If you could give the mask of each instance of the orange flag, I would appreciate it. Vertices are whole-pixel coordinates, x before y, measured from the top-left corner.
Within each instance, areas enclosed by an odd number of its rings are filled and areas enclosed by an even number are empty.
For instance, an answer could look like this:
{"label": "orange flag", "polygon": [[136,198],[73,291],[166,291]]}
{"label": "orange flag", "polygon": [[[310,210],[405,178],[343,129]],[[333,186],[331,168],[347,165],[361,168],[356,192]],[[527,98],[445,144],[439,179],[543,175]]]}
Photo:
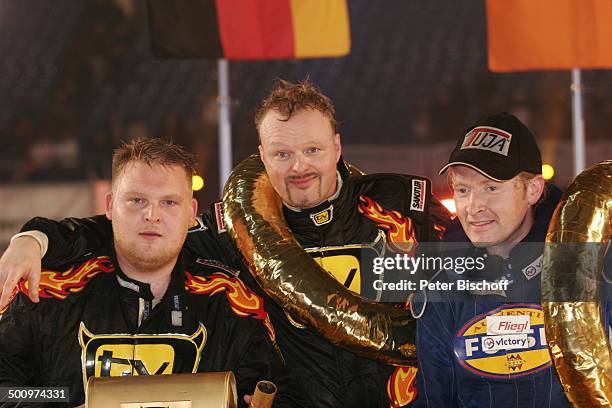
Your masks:
{"label": "orange flag", "polygon": [[532,70],[550,70],[580,68],[612,68],[612,0],[487,0],[488,52],[488,63],[490,70],[498,72]]}

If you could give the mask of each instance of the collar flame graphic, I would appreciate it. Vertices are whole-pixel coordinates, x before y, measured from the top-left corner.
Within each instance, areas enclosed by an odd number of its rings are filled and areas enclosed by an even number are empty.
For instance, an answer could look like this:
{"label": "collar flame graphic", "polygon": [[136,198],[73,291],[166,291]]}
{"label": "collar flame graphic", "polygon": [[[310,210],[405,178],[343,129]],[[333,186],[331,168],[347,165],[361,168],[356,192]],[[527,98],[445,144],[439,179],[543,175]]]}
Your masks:
{"label": "collar flame graphic", "polygon": [[396,367],[395,370],[387,382],[387,392],[390,402],[390,408],[397,408],[405,406],[415,400],[417,395],[417,390],[414,385],[418,368],[409,366],[403,366],[401,367]]}
{"label": "collar flame graphic", "polygon": [[233,312],[242,317],[251,317],[262,321],[266,328],[270,338],[274,343],[275,339],[275,332],[268,315],[264,308],[264,300],[245,286],[243,282],[238,279],[225,274],[221,272],[215,272],[206,277],[202,276],[195,276],[186,271],[185,273],[186,277],[185,286],[190,293],[199,294],[206,294],[213,295],[224,292]]}
{"label": "collar flame graphic", "polygon": [[360,202],[358,206],[358,211],[366,217],[376,223],[387,232],[388,244],[391,249],[397,253],[405,253],[409,255],[414,255],[418,245],[415,235],[412,220],[402,215],[396,211],[388,211],[383,208],[376,202],[367,196],[361,195],[359,198]]}

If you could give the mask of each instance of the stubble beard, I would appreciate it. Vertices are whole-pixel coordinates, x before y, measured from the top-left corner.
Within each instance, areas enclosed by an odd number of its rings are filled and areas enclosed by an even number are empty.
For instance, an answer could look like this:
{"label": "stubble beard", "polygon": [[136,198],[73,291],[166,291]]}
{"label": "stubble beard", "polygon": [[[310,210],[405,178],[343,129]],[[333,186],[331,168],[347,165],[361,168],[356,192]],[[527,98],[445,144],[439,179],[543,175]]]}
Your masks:
{"label": "stubble beard", "polygon": [[143,271],[153,271],[161,268],[169,264],[174,264],[180,252],[182,245],[176,247],[169,245],[165,245],[160,248],[143,248],[133,243],[128,243],[120,238],[115,238],[115,246],[116,252],[120,253],[125,260],[133,267]]}

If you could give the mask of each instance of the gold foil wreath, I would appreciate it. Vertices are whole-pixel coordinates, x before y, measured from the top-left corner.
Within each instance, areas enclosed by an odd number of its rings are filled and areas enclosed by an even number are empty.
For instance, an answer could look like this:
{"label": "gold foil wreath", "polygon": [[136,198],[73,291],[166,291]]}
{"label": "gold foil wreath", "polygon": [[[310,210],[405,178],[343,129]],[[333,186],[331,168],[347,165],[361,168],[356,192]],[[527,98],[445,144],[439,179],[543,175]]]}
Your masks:
{"label": "gold foil wreath", "polygon": [[588,169],[576,177],[564,194],[553,216],[547,235],[547,242],[543,257],[542,290],[543,309],[545,314],[546,335],[553,360],[568,399],[575,407],[610,407],[612,400],[612,362],[610,349],[601,315],[601,273],[605,249],[610,240],[612,225],[612,161],[605,161]]}
{"label": "gold foil wreath", "polygon": [[281,199],[272,187],[259,156],[254,155],[242,161],[234,168],[225,186],[223,200],[225,222],[245,260],[250,271],[265,291],[270,296],[292,317],[319,333],[332,343],[368,358],[395,365],[413,365],[417,362],[414,342],[416,324],[409,311],[369,300],[350,291],[316,263],[303,249],[293,236],[284,219]]}

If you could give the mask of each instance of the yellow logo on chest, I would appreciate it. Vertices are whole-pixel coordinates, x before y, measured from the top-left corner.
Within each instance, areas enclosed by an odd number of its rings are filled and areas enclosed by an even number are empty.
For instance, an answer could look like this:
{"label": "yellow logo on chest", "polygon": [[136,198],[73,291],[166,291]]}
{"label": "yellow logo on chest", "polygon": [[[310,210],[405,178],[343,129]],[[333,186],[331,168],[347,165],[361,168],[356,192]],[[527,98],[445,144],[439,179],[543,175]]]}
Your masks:
{"label": "yellow logo on chest", "polygon": [[319,226],[324,225],[330,222],[333,218],[333,205],[330,205],[329,207],[319,212],[312,214],[310,214],[310,217],[313,222],[316,226]]}

